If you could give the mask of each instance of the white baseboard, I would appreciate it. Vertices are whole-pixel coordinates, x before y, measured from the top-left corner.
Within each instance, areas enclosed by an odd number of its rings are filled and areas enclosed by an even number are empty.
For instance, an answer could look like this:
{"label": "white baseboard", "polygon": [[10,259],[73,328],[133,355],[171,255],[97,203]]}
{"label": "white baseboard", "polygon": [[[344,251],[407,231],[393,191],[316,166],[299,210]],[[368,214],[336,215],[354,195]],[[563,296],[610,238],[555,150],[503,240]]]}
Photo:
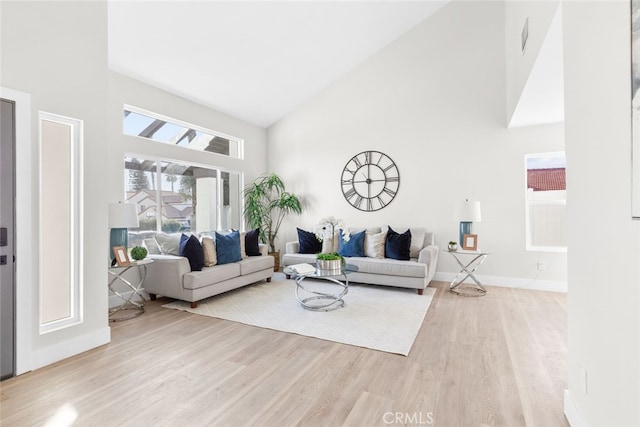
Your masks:
{"label": "white baseboard", "polygon": [[30,370],[34,370],[51,364],[70,357],[79,354],[110,342],[110,327],[105,327],[90,334],[74,337],[68,340],[61,341],[47,347],[33,351],[31,357],[31,365]]}
{"label": "white baseboard", "polygon": [[[535,279],[527,279],[498,276],[492,276],[476,274],[474,275],[483,285],[515,288],[558,292],[562,292],[566,293],[568,289],[566,281],[555,281]],[[449,282],[454,280],[456,276],[456,273],[436,272],[433,280]],[[464,283],[474,283],[469,277]]]}
{"label": "white baseboard", "polygon": [[566,418],[568,422],[571,427],[587,427],[587,424],[582,416],[580,412],[577,408],[568,390],[564,389],[564,413]]}

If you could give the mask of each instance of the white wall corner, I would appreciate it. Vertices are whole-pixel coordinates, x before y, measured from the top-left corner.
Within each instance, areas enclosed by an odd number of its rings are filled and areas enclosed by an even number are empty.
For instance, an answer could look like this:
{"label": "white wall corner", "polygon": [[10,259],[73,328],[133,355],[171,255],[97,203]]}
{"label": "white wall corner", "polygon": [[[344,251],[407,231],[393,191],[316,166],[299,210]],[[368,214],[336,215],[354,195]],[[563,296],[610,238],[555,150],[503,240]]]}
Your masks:
{"label": "white wall corner", "polygon": [[571,427],[587,427],[587,424],[575,404],[570,394],[569,390],[564,389],[564,414],[568,422]]}

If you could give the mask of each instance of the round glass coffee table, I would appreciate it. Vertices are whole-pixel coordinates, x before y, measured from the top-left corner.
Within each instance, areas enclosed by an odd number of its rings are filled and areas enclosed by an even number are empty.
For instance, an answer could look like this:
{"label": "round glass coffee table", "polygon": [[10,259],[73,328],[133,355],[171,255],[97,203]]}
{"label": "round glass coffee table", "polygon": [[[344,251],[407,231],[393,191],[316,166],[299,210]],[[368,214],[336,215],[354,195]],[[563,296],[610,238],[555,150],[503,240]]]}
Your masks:
{"label": "round glass coffee table", "polygon": [[344,306],[343,296],[348,293],[348,283],[347,270],[342,270],[341,272],[325,273],[321,270],[317,270],[311,273],[301,274],[296,277],[296,296],[302,307],[308,310],[317,311],[330,311]]}

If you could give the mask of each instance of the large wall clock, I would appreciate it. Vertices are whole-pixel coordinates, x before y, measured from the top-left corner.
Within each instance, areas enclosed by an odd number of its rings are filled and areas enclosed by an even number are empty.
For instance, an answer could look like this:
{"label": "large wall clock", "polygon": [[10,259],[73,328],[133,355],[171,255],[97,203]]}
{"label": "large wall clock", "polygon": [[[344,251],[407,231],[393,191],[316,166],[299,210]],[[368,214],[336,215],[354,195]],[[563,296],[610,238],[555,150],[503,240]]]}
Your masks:
{"label": "large wall clock", "polygon": [[377,211],[388,205],[394,198],[398,192],[400,180],[398,167],[390,157],[378,151],[364,151],[352,157],[344,167],[341,178],[341,186],[344,197],[354,207],[363,211]]}

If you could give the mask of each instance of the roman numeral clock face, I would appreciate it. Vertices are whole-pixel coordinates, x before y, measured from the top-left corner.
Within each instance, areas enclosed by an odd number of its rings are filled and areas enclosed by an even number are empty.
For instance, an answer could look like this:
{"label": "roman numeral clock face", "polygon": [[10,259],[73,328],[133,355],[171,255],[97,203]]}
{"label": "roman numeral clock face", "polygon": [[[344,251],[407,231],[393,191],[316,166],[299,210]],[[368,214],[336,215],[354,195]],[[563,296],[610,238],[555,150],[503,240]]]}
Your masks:
{"label": "roman numeral clock face", "polygon": [[377,211],[388,205],[394,198],[398,191],[399,185],[399,171],[393,160],[383,153],[376,151],[365,151],[356,155],[349,160],[343,170],[341,180],[341,185],[344,197],[354,207],[363,211]]}

